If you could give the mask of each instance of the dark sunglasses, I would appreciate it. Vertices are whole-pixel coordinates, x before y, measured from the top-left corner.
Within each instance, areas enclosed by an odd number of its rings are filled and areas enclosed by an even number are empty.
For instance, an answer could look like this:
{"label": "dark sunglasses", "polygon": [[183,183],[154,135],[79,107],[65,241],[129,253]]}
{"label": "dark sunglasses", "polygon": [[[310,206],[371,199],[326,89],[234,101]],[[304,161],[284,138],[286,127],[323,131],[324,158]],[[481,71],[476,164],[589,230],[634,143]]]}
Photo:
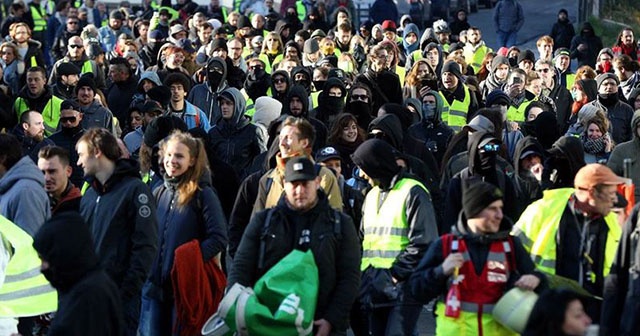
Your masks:
{"label": "dark sunglasses", "polygon": [[272,81],[277,84],[283,83],[286,83],[286,80],[284,78],[280,77],[281,78],[277,78]]}
{"label": "dark sunglasses", "polygon": [[60,121],[61,123],[65,123],[69,122],[72,123],[76,121],[78,119],[74,116],[70,116],[72,117],[60,117]]}
{"label": "dark sunglasses", "polygon": [[82,45],[69,45],[69,47],[74,48],[84,48],[84,46]]}
{"label": "dark sunglasses", "polygon": [[482,153],[493,152],[498,152],[500,148],[500,145],[498,144],[493,144],[489,143],[491,144],[486,144],[480,148],[480,152]]}
{"label": "dark sunglasses", "polygon": [[355,94],[357,95],[352,95],[351,98],[353,100],[363,101],[367,101],[368,100],[368,96],[366,95],[359,95]]}

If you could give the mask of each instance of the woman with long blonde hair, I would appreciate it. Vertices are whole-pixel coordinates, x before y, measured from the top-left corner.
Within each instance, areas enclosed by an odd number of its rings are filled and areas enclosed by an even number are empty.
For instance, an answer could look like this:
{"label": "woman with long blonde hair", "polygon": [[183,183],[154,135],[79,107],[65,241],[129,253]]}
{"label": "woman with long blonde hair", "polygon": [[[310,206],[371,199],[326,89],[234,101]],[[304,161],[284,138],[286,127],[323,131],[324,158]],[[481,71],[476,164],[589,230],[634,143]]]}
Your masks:
{"label": "woman with long blonde hair", "polygon": [[181,297],[184,293],[174,291],[172,284],[175,250],[181,246],[194,240],[198,241],[204,264],[214,263],[219,267],[219,255],[227,246],[226,221],[218,196],[211,186],[211,180],[205,148],[203,143],[189,134],[176,131],[161,143],[162,163],[164,167],[164,184],[156,189],[154,193],[157,203],[158,243],[158,252],[148,279],[144,287],[139,331],[141,335],[172,335],[186,327],[176,317],[182,316],[182,312],[175,309],[174,298]]}
{"label": "woman with long blonde hair", "polygon": [[261,52],[258,58],[263,61],[266,66],[265,71],[270,74],[273,65],[280,62],[283,58],[284,50],[284,45],[280,36],[280,35],[274,32],[269,32],[266,36],[263,43]]}

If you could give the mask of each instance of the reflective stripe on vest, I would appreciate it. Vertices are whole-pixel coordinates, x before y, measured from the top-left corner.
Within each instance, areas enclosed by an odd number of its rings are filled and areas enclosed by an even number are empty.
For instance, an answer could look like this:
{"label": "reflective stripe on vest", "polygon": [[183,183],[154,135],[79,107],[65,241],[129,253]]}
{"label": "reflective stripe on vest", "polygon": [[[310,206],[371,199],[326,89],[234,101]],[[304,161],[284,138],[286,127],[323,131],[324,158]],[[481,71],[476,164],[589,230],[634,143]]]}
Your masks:
{"label": "reflective stripe on vest", "polygon": [[406,70],[404,67],[396,66],[395,71],[395,73],[398,75],[400,82],[402,88],[404,85],[406,74]]}
{"label": "reflective stripe on vest", "polygon": [[[480,275],[477,274],[464,240],[460,240],[451,234],[442,237],[443,253],[443,259],[452,253],[458,252],[463,254],[464,260],[459,273],[463,277],[459,284],[460,293],[459,302],[461,312],[458,318],[446,317],[445,313],[446,305],[442,302],[437,303],[436,335],[516,335],[495,321],[492,315],[494,305],[506,291],[510,272],[514,267],[507,256],[513,249],[509,240],[495,241],[490,244],[486,262]],[[460,248],[453,251],[454,243]]]}
{"label": "reflective stripe on vest", "polygon": [[[513,233],[520,238],[538,269],[550,274],[555,274],[557,248],[556,243],[556,237],[564,210],[571,196],[574,192],[574,188],[562,188],[545,191],[543,198],[531,204],[521,216],[514,228]],[[605,277],[609,274],[611,266],[614,260],[620,237],[622,233],[615,214],[611,212],[604,218],[608,229],[606,241],[602,276]]]}
{"label": "reflective stripe on vest", "polygon": [[233,9],[234,11],[238,11],[239,13],[240,9],[240,6],[242,2],[242,0],[234,0],[233,5]]}
{"label": "reflective stripe on vest", "polygon": [[490,48],[485,45],[479,47],[472,55],[469,49],[465,49],[464,55],[467,62],[473,69],[474,73],[478,73],[481,67],[484,58],[486,54],[492,51]]}
{"label": "reflective stripe on vest", "polygon": [[227,11],[226,7],[221,7],[221,11],[223,16],[223,20],[225,20],[222,22],[227,22],[228,10]]}
{"label": "reflective stripe on vest", "polygon": [[566,83],[565,84],[567,90],[571,90],[575,82],[576,76],[575,74],[571,73],[565,76]]}
{"label": "reflective stripe on vest", "polygon": [[409,231],[405,210],[407,198],[411,189],[415,186],[419,186],[426,191],[427,189],[418,181],[408,178],[403,178],[395,184],[393,188],[389,191],[382,205],[378,208],[379,200],[381,192],[379,187],[374,187],[366,196],[363,210],[363,228],[365,232],[363,243],[363,255],[361,265],[361,270],[365,269],[370,265],[377,268],[390,268],[397,257],[406,247],[409,243],[408,235]]}
{"label": "reflective stripe on vest", "polygon": [[5,270],[6,275],[5,280],[0,289],[0,317],[18,317],[35,316],[57,310],[57,292],[47,281],[40,271],[41,262],[33,246],[33,241],[32,237],[6,218],[0,215],[0,232],[3,238],[11,244],[13,254]]}
{"label": "reflective stripe on vest", "polygon": [[304,1],[299,0],[297,1],[296,2],[296,10],[298,14],[298,17],[301,23],[302,22],[305,20],[307,9],[306,11],[306,7],[303,2]]}
{"label": "reflective stripe on vest", "polygon": [[537,98],[534,99],[529,101],[527,100],[523,101],[520,105],[521,106],[516,107],[512,105],[508,107],[507,114],[507,120],[517,122],[524,122],[525,120],[525,111],[531,102],[537,100]]}
{"label": "reflective stripe on vest", "polygon": [[[47,137],[51,135],[57,131],[60,117],[60,109],[62,101],[61,99],[55,96],[52,96],[45,106],[42,111],[36,111],[42,114],[45,128],[45,133]],[[18,120],[24,112],[29,111],[29,107],[23,97],[18,97],[14,104],[14,110],[16,113]]]}
{"label": "reflective stripe on vest", "polygon": [[90,60],[86,60],[83,64],[83,65],[81,69],[81,74],[89,73],[93,73],[93,68],[92,64]]}
{"label": "reflective stripe on vest", "polygon": [[30,61],[30,67],[36,67],[38,66],[36,57],[35,56],[31,56]]}
{"label": "reflective stripe on vest", "polygon": [[453,103],[450,105],[442,93],[438,92],[442,99],[443,103],[443,107],[441,116],[443,121],[456,132],[462,129],[462,128],[467,122],[467,115],[471,100],[469,89],[462,83],[465,95],[463,101],[461,101],[454,99]]}
{"label": "reflective stripe on vest", "polygon": [[272,62],[269,61],[269,57],[266,54],[263,53],[259,54],[258,58],[265,63],[265,72],[269,74],[271,74],[272,68],[272,66],[278,63],[283,60],[283,55],[281,54],[277,55]]}
{"label": "reflective stripe on vest", "polygon": [[318,106],[318,102],[319,94],[323,91],[321,90],[319,91],[311,92],[312,107],[312,108],[316,108]]}
{"label": "reflective stripe on vest", "polygon": [[39,5],[33,3],[28,7],[30,7],[30,11],[33,19],[34,27],[33,31],[36,32],[40,32],[45,30],[47,25],[47,23],[45,19],[41,13],[41,9]]}

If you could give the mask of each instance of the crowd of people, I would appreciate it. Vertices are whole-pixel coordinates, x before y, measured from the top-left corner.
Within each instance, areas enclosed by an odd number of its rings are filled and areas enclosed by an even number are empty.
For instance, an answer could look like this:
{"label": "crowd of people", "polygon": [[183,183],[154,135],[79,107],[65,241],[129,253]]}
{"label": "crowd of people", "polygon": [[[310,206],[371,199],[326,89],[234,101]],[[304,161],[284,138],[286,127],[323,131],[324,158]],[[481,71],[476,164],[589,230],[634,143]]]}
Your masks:
{"label": "crowd of people", "polygon": [[[318,276],[296,274],[313,289],[313,320],[307,325],[257,320],[250,330],[290,330],[296,334],[332,335],[414,335],[423,306],[433,302],[437,335],[511,335],[515,332],[492,316],[493,307],[511,287],[540,294],[523,335],[584,335],[593,323],[602,335],[640,335],[638,208],[640,173],[640,50],[632,29],[623,28],[614,46],[605,47],[588,21],[576,31],[567,11],[561,9],[549,35],[538,38],[536,52],[514,45],[525,18],[518,0],[498,0],[493,16],[498,42],[485,42],[481,29],[469,23],[465,9],[428,21],[420,1],[411,1],[411,13],[400,17],[392,0],[375,0],[368,20],[357,17],[353,0],[284,0],[277,11],[273,1],[235,0],[231,9],[214,0],[202,7],[190,0],[143,1],[139,7],[126,1],[109,11],[103,2],[85,1],[16,0],[2,10],[0,65],[0,335],[197,335],[222,300],[228,304],[235,289],[262,285],[296,250],[311,254]],[[288,296],[270,318],[281,318],[292,299]],[[304,292],[291,295],[305,302]]]}

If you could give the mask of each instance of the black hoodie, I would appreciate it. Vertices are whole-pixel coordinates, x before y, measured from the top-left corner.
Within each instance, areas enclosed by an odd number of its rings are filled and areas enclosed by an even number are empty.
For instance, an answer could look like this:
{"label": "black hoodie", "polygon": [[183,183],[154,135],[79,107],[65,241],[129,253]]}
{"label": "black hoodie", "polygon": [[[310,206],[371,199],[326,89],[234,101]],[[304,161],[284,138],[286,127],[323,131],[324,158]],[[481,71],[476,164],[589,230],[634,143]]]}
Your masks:
{"label": "black hoodie", "polygon": [[[311,123],[315,130],[316,134],[315,141],[312,148],[313,152],[316,152],[320,149],[325,146],[328,132],[326,126],[320,121],[309,116],[309,97],[304,87],[300,85],[294,85],[289,92],[286,100],[283,105],[282,114],[285,115],[289,115],[306,119]],[[293,97],[297,97],[302,102],[303,106],[301,114],[297,115],[292,114],[290,110],[290,102]]]}
{"label": "black hoodie", "polygon": [[138,163],[131,159],[118,159],[115,164],[115,171],[103,186],[93,175],[87,178],[91,186],[85,193],[81,201],[80,212],[90,229],[93,238],[100,263],[119,288],[121,297],[125,305],[133,300],[139,300],[143,283],[146,279],[153,261],[156,255],[158,238],[155,208],[155,203],[148,186],[141,180]]}
{"label": "black hoodie", "polygon": [[[580,34],[573,37],[570,46],[570,57],[578,59],[578,68],[584,65],[588,65],[595,69],[598,52],[603,48],[603,44],[601,38],[595,35],[595,32],[592,26],[589,22],[584,22],[580,31]],[[580,51],[577,49],[580,44],[584,44],[588,47],[584,51]]]}
{"label": "black hoodie", "polygon": [[[317,119],[324,123],[329,129],[337,116],[343,112],[344,106],[344,98],[346,94],[346,89],[343,81],[338,78],[333,77],[328,79],[324,86],[325,89],[318,95],[318,107],[313,111]],[[333,97],[329,96],[329,89],[333,87],[338,87],[341,91],[341,97]]]}
{"label": "black hoodie", "polygon": [[[563,136],[554,143],[552,147],[548,152],[544,165],[542,183],[543,189],[570,188],[574,188],[574,178],[580,168],[586,165],[584,158],[584,152],[582,142],[579,138],[568,136]],[[552,181],[553,174],[555,177]]]}
{"label": "black hoodie", "polygon": [[[277,70],[276,72],[275,70],[271,76],[272,78],[271,88],[272,92],[272,97],[282,103],[286,100],[288,92],[291,89],[292,83],[291,79],[287,71],[283,70]],[[282,93],[277,92],[273,79],[276,76],[283,76],[286,82],[286,88],[284,92]]]}
{"label": "black hoodie", "polygon": [[121,335],[124,326],[120,296],[116,285],[99,266],[99,260],[95,252],[92,239],[85,222],[76,212],[66,212],[58,215],[49,220],[43,225],[34,238],[33,246],[43,260],[49,262],[49,268],[41,272],[59,292],[58,310],[49,330],[49,335]]}
{"label": "black hoodie", "polygon": [[503,209],[504,215],[514,220],[518,218],[519,214],[516,207],[516,193],[515,188],[511,179],[507,177],[497,164],[497,153],[495,154],[496,158],[493,164],[496,168],[489,170],[482,169],[481,156],[478,147],[482,141],[488,138],[494,138],[492,134],[479,131],[470,134],[468,141],[468,154],[469,159],[468,168],[464,169],[453,177],[449,184],[445,201],[445,210],[442,230],[448,232],[451,224],[457,222],[459,213],[462,208],[462,195],[465,189],[472,184],[478,181],[482,181],[492,183],[502,190],[504,195],[504,205]]}
{"label": "black hoodie", "polygon": [[514,182],[518,198],[518,203],[519,213],[522,213],[526,207],[534,201],[542,197],[542,190],[540,182],[537,181],[533,175],[526,171],[521,171],[520,166],[521,159],[520,158],[523,154],[529,151],[533,151],[537,153],[543,161],[545,151],[540,143],[533,136],[528,136],[519,140],[516,146],[513,159],[515,172]]}

